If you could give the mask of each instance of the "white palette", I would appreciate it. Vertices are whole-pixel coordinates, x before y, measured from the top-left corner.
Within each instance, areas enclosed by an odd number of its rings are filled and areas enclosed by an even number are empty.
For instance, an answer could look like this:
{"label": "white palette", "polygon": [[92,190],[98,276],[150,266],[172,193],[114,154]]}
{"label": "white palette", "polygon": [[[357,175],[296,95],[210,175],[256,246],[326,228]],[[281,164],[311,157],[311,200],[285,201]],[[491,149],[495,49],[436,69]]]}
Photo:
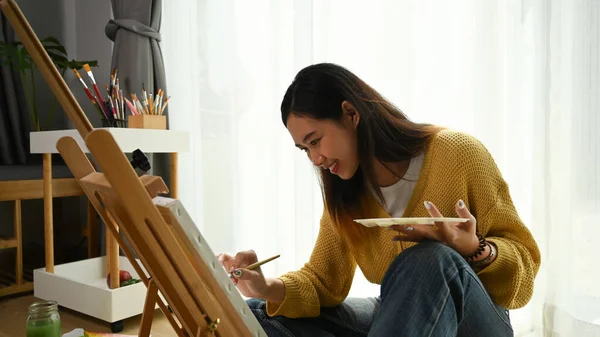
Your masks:
{"label": "white palette", "polygon": [[437,222],[451,222],[455,223],[458,222],[465,222],[470,219],[464,218],[436,217],[418,217],[416,218],[381,218],[363,219],[359,219],[353,220],[356,222],[364,226],[369,227],[388,227],[396,225],[433,225]]}

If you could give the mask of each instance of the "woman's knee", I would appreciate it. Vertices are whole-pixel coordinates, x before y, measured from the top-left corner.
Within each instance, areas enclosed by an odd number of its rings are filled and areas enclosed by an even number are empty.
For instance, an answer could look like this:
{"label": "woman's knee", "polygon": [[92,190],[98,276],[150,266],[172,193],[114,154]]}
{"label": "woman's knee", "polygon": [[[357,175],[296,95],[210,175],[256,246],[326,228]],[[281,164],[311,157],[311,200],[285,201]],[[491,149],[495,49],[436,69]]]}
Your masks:
{"label": "woman's knee", "polygon": [[388,268],[386,275],[384,277],[384,282],[394,278],[393,276],[404,270],[410,271],[413,275],[421,271],[430,273],[436,270],[442,272],[451,269],[455,270],[464,267],[469,267],[465,259],[457,252],[452,248],[446,245],[436,241],[423,241],[403,251],[396,257]]}
{"label": "woman's knee", "polygon": [[434,257],[436,261],[449,260],[455,260],[461,262],[465,261],[466,262],[462,256],[452,248],[444,244],[437,241],[423,241],[400,253],[397,257],[397,259],[409,259],[413,261],[429,261]]}

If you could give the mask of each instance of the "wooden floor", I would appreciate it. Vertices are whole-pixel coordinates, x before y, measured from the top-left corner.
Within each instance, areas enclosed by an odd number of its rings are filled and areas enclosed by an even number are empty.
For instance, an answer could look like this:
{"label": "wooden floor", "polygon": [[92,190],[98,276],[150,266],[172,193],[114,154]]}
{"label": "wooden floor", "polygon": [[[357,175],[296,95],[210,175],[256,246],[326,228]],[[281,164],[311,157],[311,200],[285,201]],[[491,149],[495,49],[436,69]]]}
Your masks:
{"label": "wooden floor", "polygon": [[[25,296],[6,298],[0,298],[0,337],[26,337],[25,329],[25,325],[28,314],[28,306],[37,300],[33,295],[27,295]],[[97,332],[110,332],[110,324],[65,308],[60,307],[59,311],[61,318],[62,330],[64,334],[78,328],[82,328],[88,331]],[[175,333],[161,311],[156,310],[151,332],[152,337],[167,337],[174,336]],[[125,320],[125,329],[120,333],[124,334],[137,335],[141,315]]]}

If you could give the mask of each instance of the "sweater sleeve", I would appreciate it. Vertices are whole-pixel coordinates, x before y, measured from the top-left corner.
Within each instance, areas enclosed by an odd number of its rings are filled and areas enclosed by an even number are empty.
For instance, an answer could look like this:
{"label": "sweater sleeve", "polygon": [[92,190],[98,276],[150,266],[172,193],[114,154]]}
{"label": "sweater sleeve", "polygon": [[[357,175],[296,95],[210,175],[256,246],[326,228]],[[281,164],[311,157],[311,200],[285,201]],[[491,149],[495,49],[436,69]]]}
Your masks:
{"label": "sweater sleeve", "polygon": [[480,278],[493,299],[500,305],[508,309],[515,309],[525,306],[533,296],[534,280],[539,269],[541,257],[538,247],[531,233],[519,217],[508,193],[506,185],[499,190],[495,206],[482,216],[478,221],[484,225],[489,224],[487,232],[482,233],[486,239],[497,247],[498,253],[496,260],[478,273]]}
{"label": "sweater sleeve", "polygon": [[320,307],[334,306],[342,303],[348,294],[352,283],[356,267],[356,263],[343,239],[335,232],[328,215],[324,212],[320,225],[319,233],[309,261],[300,270],[284,274],[279,278],[285,283],[285,298],[280,304],[267,301],[267,315],[272,316],[285,316],[290,318],[315,317],[320,314]]}
{"label": "sweater sleeve", "polygon": [[470,163],[465,168],[468,181],[469,207],[477,221],[477,229],[486,239],[497,247],[498,254],[496,260],[479,272],[478,275],[494,301],[507,309],[515,309],[525,306],[532,297],[535,277],[540,267],[540,251],[532,234],[520,217],[513,203],[508,186],[494,160],[484,145],[474,138],[470,138],[463,152],[471,154],[465,161]]}

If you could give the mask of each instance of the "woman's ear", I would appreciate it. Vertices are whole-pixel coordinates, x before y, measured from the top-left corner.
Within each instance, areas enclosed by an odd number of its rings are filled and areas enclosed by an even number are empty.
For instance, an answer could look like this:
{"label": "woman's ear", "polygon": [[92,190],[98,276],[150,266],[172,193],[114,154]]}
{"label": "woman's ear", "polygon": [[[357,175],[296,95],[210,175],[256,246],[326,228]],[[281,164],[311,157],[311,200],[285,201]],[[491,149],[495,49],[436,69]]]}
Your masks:
{"label": "woman's ear", "polygon": [[345,100],[345,101],[342,102],[342,109],[344,116],[345,117],[349,118],[349,119],[352,123],[352,125],[356,128],[358,125],[360,119],[360,115],[353,105],[349,102]]}

